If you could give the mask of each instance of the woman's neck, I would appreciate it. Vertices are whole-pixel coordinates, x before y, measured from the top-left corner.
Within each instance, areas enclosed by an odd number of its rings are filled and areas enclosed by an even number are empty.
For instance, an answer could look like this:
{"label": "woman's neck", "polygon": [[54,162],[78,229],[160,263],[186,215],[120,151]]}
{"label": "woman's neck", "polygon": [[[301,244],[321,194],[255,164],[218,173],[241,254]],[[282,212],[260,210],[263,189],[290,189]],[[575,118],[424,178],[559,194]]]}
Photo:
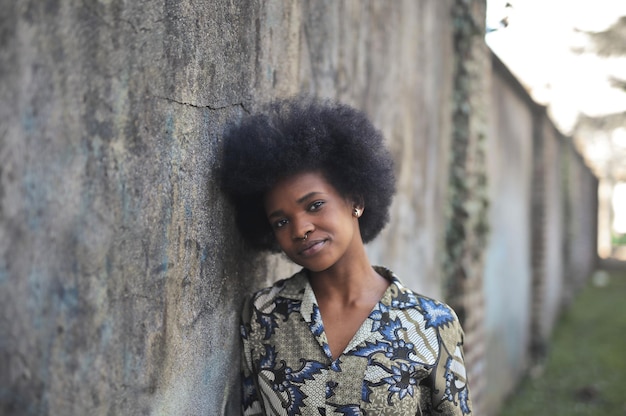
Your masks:
{"label": "woman's neck", "polygon": [[323,301],[338,302],[347,305],[363,301],[371,301],[374,297],[377,302],[390,283],[375,271],[371,265],[365,253],[359,261],[353,261],[335,265],[329,269],[319,272],[309,272],[309,277],[310,283],[318,301]]}

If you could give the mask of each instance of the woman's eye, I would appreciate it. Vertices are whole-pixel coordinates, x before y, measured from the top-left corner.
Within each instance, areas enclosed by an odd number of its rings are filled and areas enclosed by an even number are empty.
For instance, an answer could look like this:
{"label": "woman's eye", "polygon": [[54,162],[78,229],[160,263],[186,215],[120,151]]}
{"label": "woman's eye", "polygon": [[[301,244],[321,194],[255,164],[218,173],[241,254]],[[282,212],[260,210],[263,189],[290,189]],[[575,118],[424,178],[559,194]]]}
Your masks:
{"label": "woman's eye", "polygon": [[283,219],[276,221],[273,223],[273,227],[276,229],[282,228],[282,227],[286,225],[288,221],[286,219]]}
{"label": "woman's eye", "polygon": [[309,208],[309,211],[316,211],[320,209],[324,204],[324,201],[316,201],[312,203]]}

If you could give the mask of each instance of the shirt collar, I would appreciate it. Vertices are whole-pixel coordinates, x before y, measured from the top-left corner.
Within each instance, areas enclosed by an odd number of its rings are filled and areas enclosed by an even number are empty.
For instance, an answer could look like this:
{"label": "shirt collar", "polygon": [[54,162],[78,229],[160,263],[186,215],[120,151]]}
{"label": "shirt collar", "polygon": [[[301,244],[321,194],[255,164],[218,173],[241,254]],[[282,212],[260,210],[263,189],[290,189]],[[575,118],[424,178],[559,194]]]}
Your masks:
{"label": "shirt collar", "polygon": [[380,303],[387,307],[391,307],[397,309],[405,309],[414,307],[418,305],[418,301],[414,293],[403,285],[397,276],[390,270],[381,266],[374,266],[376,272],[391,282],[391,283],[381,298]]}
{"label": "shirt collar", "polygon": [[[311,318],[317,305],[317,301],[315,295],[309,282],[306,269],[302,269],[291,278],[287,280],[285,285],[281,292],[282,297],[301,301],[301,313],[306,322],[311,322]],[[418,305],[418,301],[414,293],[403,285],[397,276],[390,270],[381,266],[374,266],[375,271],[386,279],[390,281],[390,285],[386,290],[381,299],[380,303],[389,308],[400,309],[405,309],[414,307]]]}

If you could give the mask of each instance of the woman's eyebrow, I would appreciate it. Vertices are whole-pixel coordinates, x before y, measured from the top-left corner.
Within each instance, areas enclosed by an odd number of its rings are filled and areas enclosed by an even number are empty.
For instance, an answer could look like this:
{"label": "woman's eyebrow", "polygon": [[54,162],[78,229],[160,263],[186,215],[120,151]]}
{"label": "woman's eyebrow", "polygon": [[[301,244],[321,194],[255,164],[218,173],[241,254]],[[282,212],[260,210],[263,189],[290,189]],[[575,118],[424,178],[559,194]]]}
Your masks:
{"label": "woman's eyebrow", "polygon": [[[308,193],[296,200],[296,204],[300,204],[315,196],[323,194],[323,192],[315,191],[313,191]],[[268,219],[270,219],[274,217],[280,217],[284,216],[284,214],[283,210],[279,209],[279,210],[274,211],[268,215]]]}
{"label": "woman's eyebrow", "polygon": [[277,210],[268,215],[268,219],[270,219],[274,217],[282,217],[284,214],[282,210]]}
{"label": "woman's eyebrow", "polygon": [[305,201],[310,198],[319,194],[322,194],[322,192],[315,191],[308,193],[295,201],[299,204]]}

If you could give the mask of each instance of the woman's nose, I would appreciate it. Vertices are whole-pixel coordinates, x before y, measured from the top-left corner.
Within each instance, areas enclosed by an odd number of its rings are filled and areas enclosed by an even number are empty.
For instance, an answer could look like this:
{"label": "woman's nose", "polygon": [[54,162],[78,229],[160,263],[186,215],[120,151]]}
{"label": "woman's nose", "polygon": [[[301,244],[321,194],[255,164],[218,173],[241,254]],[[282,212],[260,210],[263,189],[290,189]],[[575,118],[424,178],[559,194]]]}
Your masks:
{"label": "woman's nose", "polygon": [[302,220],[297,220],[294,225],[293,232],[293,236],[294,240],[306,240],[309,234],[313,231],[314,227],[310,221]]}

